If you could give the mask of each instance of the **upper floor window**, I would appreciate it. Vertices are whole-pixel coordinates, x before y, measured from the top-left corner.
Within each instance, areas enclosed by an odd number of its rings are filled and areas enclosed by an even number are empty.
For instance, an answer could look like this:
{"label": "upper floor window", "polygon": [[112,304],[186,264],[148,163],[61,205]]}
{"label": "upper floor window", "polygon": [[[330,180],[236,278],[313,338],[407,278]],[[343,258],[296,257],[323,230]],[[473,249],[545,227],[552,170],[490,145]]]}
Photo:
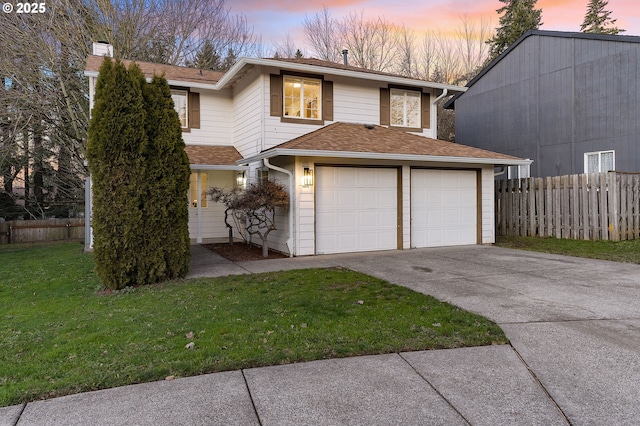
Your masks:
{"label": "upper floor window", "polygon": [[323,125],[325,121],[333,121],[333,82],[325,80],[321,75],[296,75],[292,73],[284,74],[270,74],[270,87],[269,91],[270,101],[270,117],[280,117],[280,122],[319,125]]}
{"label": "upper floor window", "polygon": [[285,117],[320,120],[321,116],[321,95],[322,81],[318,79],[284,76],[284,108],[283,113]]}
{"label": "upper floor window", "polygon": [[601,173],[610,171],[615,170],[615,153],[612,149],[607,151],[589,152],[584,154],[584,167],[585,173]]}
{"label": "upper floor window", "polygon": [[200,94],[196,92],[192,92],[188,88],[172,87],[171,90],[171,97],[174,103],[175,110],[178,114],[183,132],[190,132],[191,129],[200,129]]}
{"label": "upper floor window", "polygon": [[171,90],[171,96],[174,103],[175,110],[178,114],[182,128],[188,128],[188,107],[187,109],[188,101],[188,92],[185,90]]}
{"label": "upper floor window", "polygon": [[411,128],[417,128],[421,127],[421,93],[417,91],[404,90],[400,89],[390,89],[390,125]]}
{"label": "upper floor window", "polygon": [[410,131],[421,132],[425,129],[431,128],[431,93],[424,92],[417,88],[405,87],[392,87],[388,88],[382,87],[380,90],[380,124],[384,126],[396,127],[406,131]]}

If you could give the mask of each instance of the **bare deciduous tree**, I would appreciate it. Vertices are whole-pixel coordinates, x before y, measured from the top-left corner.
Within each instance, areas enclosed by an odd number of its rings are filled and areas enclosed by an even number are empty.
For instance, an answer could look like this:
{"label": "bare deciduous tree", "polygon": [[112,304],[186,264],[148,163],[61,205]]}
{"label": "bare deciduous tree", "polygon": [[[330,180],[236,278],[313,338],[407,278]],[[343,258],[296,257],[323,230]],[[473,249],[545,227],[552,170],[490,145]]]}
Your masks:
{"label": "bare deciduous tree", "polygon": [[395,60],[398,43],[396,26],[388,23],[381,17],[375,20],[365,20],[363,13],[352,12],[339,23],[339,28],[343,45],[349,52],[350,64],[363,68],[379,71],[391,71]]}
{"label": "bare deciduous tree", "polygon": [[343,47],[338,32],[338,22],[331,15],[326,5],[321,11],[310,17],[305,17],[303,24],[305,37],[310,51],[313,56],[319,59],[332,62],[339,62],[342,60],[341,51]]}
{"label": "bare deciduous tree", "polygon": [[[0,125],[0,175],[2,199],[21,211],[15,215],[34,218],[74,214],[68,208],[73,204],[78,209],[84,202],[83,179],[86,174],[84,160],[89,111],[88,104],[88,82],[83,72],[92,41],[106,41],[114,45],[115,55],[128,59],[183,65],[190,60],[195,63],[195,56],[207,42],[220,57],[219,69],[228,69],[238,57],[251,55],[257,47],[257,41],[244,16],[231,13],[224,0],[56,0],[42,13],[34,14],[0,13]],[[0,216],[6,216],[5,211],[0,211]]]}
{"label": "bare deciduous tree", "polygon": [[466,15],[461,17],[461,26],[457,31],[457,36],[460,41],[459,48],[459,55],[461,62],[461,76],[456,80],[456,84],[465,84],[469,81],[479,72],[487,58],[489,53],[489,46],[485,41],[492,37],[491,20],[486,18],[482,18],[479,23],[473,21]]}

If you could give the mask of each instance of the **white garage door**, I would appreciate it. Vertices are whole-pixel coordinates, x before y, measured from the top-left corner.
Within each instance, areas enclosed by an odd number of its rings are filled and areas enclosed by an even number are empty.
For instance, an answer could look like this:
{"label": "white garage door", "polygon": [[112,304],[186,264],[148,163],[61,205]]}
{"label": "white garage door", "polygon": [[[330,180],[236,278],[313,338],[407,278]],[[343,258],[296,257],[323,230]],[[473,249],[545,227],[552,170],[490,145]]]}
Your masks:
{"label": "white garage door", "polygon": [[397,169],[342,167],[332,167],[324,166],[316,168],[316,252],[320,254],[397,249]]}
{"label": "white garage door", "polygon": [[457,170],[435,170],[413,169],[411,173],[411,247],[432,247],[477,244],[477,184],[475,171]]}

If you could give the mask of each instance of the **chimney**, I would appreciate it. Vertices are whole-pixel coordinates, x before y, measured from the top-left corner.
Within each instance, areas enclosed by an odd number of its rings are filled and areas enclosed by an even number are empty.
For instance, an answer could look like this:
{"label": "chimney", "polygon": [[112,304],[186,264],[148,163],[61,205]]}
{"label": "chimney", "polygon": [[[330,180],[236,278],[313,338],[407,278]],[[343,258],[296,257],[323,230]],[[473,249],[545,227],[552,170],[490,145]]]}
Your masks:
{"label": "chimney", "polygon": [[348,65],[348,51],[349,50],[346,49],[342,50],[342,52],[344,65]]}
{"label": "chimney", "polygon": [[94,42],[92,45],[92,51],[93,55],[100,56],[106,56],[113,57],[113,46],[110,44],[104,41],[97,41],[99,42]]}

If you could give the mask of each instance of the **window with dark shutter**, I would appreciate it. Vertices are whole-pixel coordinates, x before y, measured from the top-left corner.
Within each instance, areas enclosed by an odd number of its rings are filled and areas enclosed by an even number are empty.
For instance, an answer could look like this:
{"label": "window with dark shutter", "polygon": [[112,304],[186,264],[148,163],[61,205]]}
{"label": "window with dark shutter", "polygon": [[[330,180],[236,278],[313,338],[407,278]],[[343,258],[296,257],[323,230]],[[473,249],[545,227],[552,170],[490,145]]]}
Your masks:
{"label": "window with dark shutter", "polygon": [[430,93],[422,93],[421,112],[421,124],[422,128],[430,128]]}
{"label": "window with dark shutter", "polygon": [[282,97],[283,93],[283,77],[280,75],[276,75],[270,74],[270,115],[272,116],[281,117],[283,109]]}
{"label": "window with dark shutter", "polygon": [[188,101],[188,105],[189,111],[188,115],[189,129],[200,129],[200,102],[199,93],[189,92]]}
{"label": "window with dark shutter", "polygon": [[329,81],[323,81],[322,100],[323,109],[322,110],[322,116],[323,120],[329,121],[333,121],[333,82]]}
{"label": "window with dark shutter", "polygon": [[390,125],[390,92],[388,88],[380,88],[380,125]]}
{"label": "window with dark shutter", "polygon": [[380,125],[395,127],[405,131],[420,132],[425,128],[430,128],[430,93],[423,93],[420,89],[416,88],[399,86],[391,86],[388,88],[380,88]]}

